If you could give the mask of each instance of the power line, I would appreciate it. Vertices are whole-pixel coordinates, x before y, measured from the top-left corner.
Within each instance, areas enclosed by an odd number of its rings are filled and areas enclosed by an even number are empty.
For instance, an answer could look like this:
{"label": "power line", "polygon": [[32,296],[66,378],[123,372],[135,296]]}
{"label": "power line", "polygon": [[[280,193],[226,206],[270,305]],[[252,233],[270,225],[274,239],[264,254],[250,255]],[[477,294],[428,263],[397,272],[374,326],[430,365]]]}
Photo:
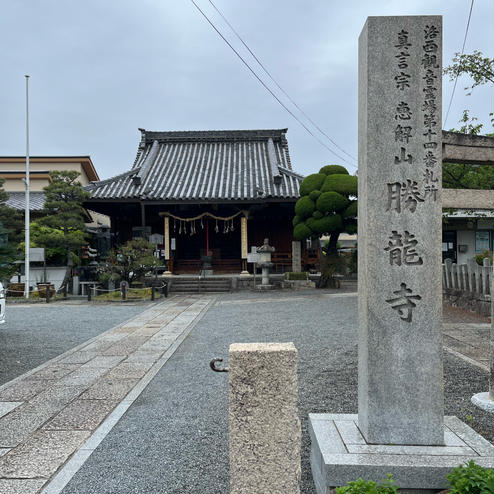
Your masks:
{"label": "power line", "polygon": [[[459,66],[457,71],[454,84],[453,89],[449,103],[444,123],[444,127],[446,127],[446,125],[454,96],[460,70]],[[472,0],[471,3],[465,34],[461,53],[460,58],[464,53],[465,46],[471,18],[474,1],[475,0]]]}
{"label": "power line", "polygon": [[250,66],[245,60],[216,27],[212,22],[196,3],[195,0],[190,0],[196,8],[202,15],[216,32],[231,49],[254,76],[262,85],[276,100],[304,129],[324,147],[341,160],[354,167],[354,165],[338,154],[330,148],[313,133],[311,131],[277,96],[265,83]]}
{"label": "power line", "polygon": [[348,153],[341,147],[309,117],[309,116],[289,95],[277,81],[250,48],[220,10],[215,5],[212,0],[208,0],[209,2],[218,13],[240,41],[268,76],[287,98],[305,117],[319,132],[323,135],[337,148],[354,161],[357,161],[356,158]]}

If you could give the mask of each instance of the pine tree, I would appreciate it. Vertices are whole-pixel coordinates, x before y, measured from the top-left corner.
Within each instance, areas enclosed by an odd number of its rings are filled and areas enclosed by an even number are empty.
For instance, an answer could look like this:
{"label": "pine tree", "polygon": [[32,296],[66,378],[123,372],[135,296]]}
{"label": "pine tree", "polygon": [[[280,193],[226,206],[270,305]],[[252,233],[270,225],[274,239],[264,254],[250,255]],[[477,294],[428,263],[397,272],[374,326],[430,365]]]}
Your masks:
{"label": "pine tree", "polygon": [[24,225],[22,213],[6,205],[9,196],[7,192],[3,189],[4,179],[0,178],[0,280],[8,280],[12,274],[16,271],[17,267],[15,261],[19,258],[17,250],[18,244],[22,241],[24,234]]}
{"label": "pine tree", "polygon": [[[78,181],[79,172],[73,171],[58,171],[50,173],[51,183],[44,188],[45,196],[44,217],[38,220],[38,223],[51,229],[45,236],[41,235],[37,239],[37,244],[47,248],[63,248],[66,253],[67,268],[60,290],[66,287],[70,281],[73,267],[73,254],[87,243],[84,222],[84,209],[82,205],[89,195]],[[61,231],[63,235],[53,234]]]}

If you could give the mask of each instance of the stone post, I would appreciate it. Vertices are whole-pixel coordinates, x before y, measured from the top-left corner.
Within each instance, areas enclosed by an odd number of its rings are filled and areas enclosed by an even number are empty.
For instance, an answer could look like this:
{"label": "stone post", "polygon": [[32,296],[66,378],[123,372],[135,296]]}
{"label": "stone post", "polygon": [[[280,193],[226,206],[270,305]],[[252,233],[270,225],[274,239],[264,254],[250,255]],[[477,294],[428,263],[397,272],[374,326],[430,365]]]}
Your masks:
{"label": "stone post", "polygon": [[489,363],[490,367],[489,384],[489,399],[494,401],[494,266],[492,266],[490,274],[490,286],[491,308],[491,315],[490,338],[490,358]]}
{"label": "stone post", "polygon": [[163,274],[168,275],[169,275],[173,274],[169,270],[168,264],[170,259],[170,242],[169,221],[169,217],[165,215],[164,220],[164,253],[165,259],[167,263],[167,271]]}
{"label": "stone post", "polygon": [[359,312],[359,356],[358,425],[367,442],[377,444],[422,445],[444,445],[441,325],[442,308],[441,271],[441,164],[442,157],[441,92],[442,17],[438,16],[405,16],[401,17],[369,17],[359,38],[359,194],[358,199],[359,277],[358,282]]}
{"label": "stone post", "polygon": [[301,253],[301,242],[299,241],[292,241],[292,272],[301,272],[302,270]]}
{"label": "stone post", "polygon": [[301,467],[300,463],[301,429],[297,409],[297,350],[292,343],[239,343],[230,345],[229,354],[229,395],[230,403],[229,414],[230,436],[230,494],[280,493],[287,494],[299,494],[300,490]]}

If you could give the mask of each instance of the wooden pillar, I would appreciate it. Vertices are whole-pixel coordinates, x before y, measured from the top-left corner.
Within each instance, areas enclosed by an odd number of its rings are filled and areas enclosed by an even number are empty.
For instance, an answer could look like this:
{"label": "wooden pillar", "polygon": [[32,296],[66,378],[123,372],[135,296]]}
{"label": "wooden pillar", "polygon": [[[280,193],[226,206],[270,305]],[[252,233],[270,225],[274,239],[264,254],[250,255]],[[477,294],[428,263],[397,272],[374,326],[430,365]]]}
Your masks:
{"label": "wooden pillar", "polygon": [[169,271],[170,251],[170,242],[169,221],[169,217],[165,215],[164,220],[164,249],[165,259],[167,263],[167,271],[163,274],[167,275],[171,275],[172,274],[170,270]]}
{"label": "wooden pillar", "polygon": [[248,235],[247,224],[248,214],[246,210],[241,218],[241,249],[242,269],[241,274],[244,275],[248,274],[247,267],[248,242]]}

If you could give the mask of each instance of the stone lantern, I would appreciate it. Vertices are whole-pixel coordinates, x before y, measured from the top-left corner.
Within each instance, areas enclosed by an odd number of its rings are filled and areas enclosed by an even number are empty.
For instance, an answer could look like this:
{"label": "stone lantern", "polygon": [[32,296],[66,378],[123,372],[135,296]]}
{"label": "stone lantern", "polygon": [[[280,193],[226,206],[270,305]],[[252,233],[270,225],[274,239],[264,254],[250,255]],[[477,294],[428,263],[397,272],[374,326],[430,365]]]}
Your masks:
{"label": "stone lantern", "polygon": [[259,264],[262,269],[262,283],[259,287],[259,289],[273,289],[274,285],[269,285],[269,269],[274,265],[271,261],[271,255],[276,249],[268,244],[268,240],[266,237],[262,246],[257,248],[257,253],[260,254],[260,260]]}

